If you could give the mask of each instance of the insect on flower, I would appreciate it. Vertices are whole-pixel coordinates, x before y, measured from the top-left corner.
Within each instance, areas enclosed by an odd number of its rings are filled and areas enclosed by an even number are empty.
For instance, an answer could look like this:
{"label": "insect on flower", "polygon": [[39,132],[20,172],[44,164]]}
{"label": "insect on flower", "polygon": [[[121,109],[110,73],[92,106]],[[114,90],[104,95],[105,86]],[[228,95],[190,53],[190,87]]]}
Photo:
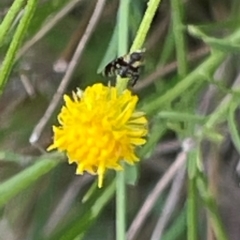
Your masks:
{"label": "insect on flower", "polygon": [[131,80],[132,86],[134,86],[139,78],[140,72],[140,68],[143,64],[143,55],[145,51],[145,49],[141,49],[143,50],[138,50],[120,57],[114,60],[108,64],[106,66],[103,73],[104,75],[110,77],[119,75],[120,77],[124,78],[128,78]]}

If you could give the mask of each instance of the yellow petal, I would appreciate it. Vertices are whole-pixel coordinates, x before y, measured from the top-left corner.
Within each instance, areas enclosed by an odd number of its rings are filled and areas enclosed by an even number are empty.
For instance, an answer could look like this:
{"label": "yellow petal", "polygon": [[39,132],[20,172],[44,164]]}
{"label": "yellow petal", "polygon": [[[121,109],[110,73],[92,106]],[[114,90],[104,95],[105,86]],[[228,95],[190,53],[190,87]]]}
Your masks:
{"label": "yellow petal", "polygon": [[132,92],[126,89],[120,95],[116,87],[105,86],[101,83],[97,83],[92,86],[87,87],[85,91],[77,90],[77,92],[73,92],[71,98],[67,95],[63,96],[65,103],[60,112],[57,118],[60,126],[53,126],[53,134],[54,132],[53,143],[46,149],[49,151],[56,148],[60,151],[66,152],[70,164],[74,162],[77,166],[76,174],[83,174],[85,171],[98,176],[98,186],[102,187],[104,176],[106,169],[112,169],[118,171],[123,170],[119,162],[122,160],[132,165],[139,160],[135,153],[135,147],[142,145],[147,141],[143,139],[147,134],[147,120],[144,113],[135,110],[138,99],[137,95],[133,97]]}

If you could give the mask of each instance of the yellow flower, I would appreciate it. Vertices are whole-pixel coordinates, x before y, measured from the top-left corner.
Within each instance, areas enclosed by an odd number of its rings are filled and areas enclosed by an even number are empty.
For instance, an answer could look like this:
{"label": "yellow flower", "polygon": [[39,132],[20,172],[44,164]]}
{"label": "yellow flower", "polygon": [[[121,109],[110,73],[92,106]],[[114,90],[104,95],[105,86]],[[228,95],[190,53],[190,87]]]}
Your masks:
{"label": "yellow flower", "polygon": [[70,163],[76,162],[77,166],[76,174],[82,174],[86,171],[92,174],[98,174],[98,186],[102,187],[103,177],[106,169],[123,170],[119,162],[124,159],[127,163],[132,164],[140,159],[134,153],[136,146],[142,145],[147,141],[143,138],[147,133],[147,121],[143,112],[139,112],[135,111],[136,104],[138,100],[138,96],[133,96],[129,90],[124,90],[120,95],[115,87],[108,87],[98,83],[88,88],[83,92],[79,90],[73,94],[73,99],[66,95],[64,95],[65,104],[62,108],[58,118],[59,126],[53,126],[54,138],[53,143],[47,150],[51,150],[56,148],[60,151],[66,151]]}

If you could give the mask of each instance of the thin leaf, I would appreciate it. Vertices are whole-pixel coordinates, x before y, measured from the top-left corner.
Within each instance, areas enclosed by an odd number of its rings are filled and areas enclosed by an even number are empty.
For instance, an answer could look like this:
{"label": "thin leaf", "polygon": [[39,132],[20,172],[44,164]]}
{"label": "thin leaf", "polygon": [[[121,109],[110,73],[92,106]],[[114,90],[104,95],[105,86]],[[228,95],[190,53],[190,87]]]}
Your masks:
{"label": "thin leaf", "polygon": [[25,1],[26,0],[15,0],[10,8],[7,13],[2,22],[0,26],[0,45],[2,45],[4,40],[8,33],[11,28],[11,26],[15,20]]}
{"label": "thin leaf", "polygon": [[230,107],[229,109],[228,118],[228,124],[230,132],[234,145],[239,153],[240,153],[240,140],[239,133],[237,127],[237,125],[235,119],[235,112],[238,106],[238,104],[237,102],[233,102]]}
{"label": "thin leaf", "polygon": [[28,187],[36,182],[42,176],[50,171],[60,163],[61,162],[56,159],[49,157],[51,156],[46,156],[44,157],[43,157],[33,165],[27,168],[21,172],[17,174],[8,180],[0,184],[0,208],[4,206],[11,199],[19,193]]}

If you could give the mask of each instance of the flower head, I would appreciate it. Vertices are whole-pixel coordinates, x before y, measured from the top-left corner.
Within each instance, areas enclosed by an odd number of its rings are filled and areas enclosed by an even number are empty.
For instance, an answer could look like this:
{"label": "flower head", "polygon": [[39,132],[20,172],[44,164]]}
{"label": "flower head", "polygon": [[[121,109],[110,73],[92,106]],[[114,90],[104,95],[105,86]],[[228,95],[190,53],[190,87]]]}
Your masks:
{"label": "flower head", "polygon": [[58,117],[59,126],[53,126],[54,138],[53,143],[47,150],[51,150],[56,148],[60,151],[66,151],[70,163],[76,162],[77,166],[76,174],[82,174],[86,171],[92,174],[99,174],[98,187],[102,187],[103,177],[106,169],[123,170],[119,161],[124,160],[130,164],[132,164],[140,159],[134,153],[136,147],[145,143],[145,137],[147,133],[147,121],[143,113],[135,111],[136,104],[138,100],[137,96],[133,96],[129,90],[124,90],[120,95],[115,87],[108,87],[99,83],[87,88],[84,92],[78,91],[73,93],[73,99],[64,94],[65,107],[63,106]]}

